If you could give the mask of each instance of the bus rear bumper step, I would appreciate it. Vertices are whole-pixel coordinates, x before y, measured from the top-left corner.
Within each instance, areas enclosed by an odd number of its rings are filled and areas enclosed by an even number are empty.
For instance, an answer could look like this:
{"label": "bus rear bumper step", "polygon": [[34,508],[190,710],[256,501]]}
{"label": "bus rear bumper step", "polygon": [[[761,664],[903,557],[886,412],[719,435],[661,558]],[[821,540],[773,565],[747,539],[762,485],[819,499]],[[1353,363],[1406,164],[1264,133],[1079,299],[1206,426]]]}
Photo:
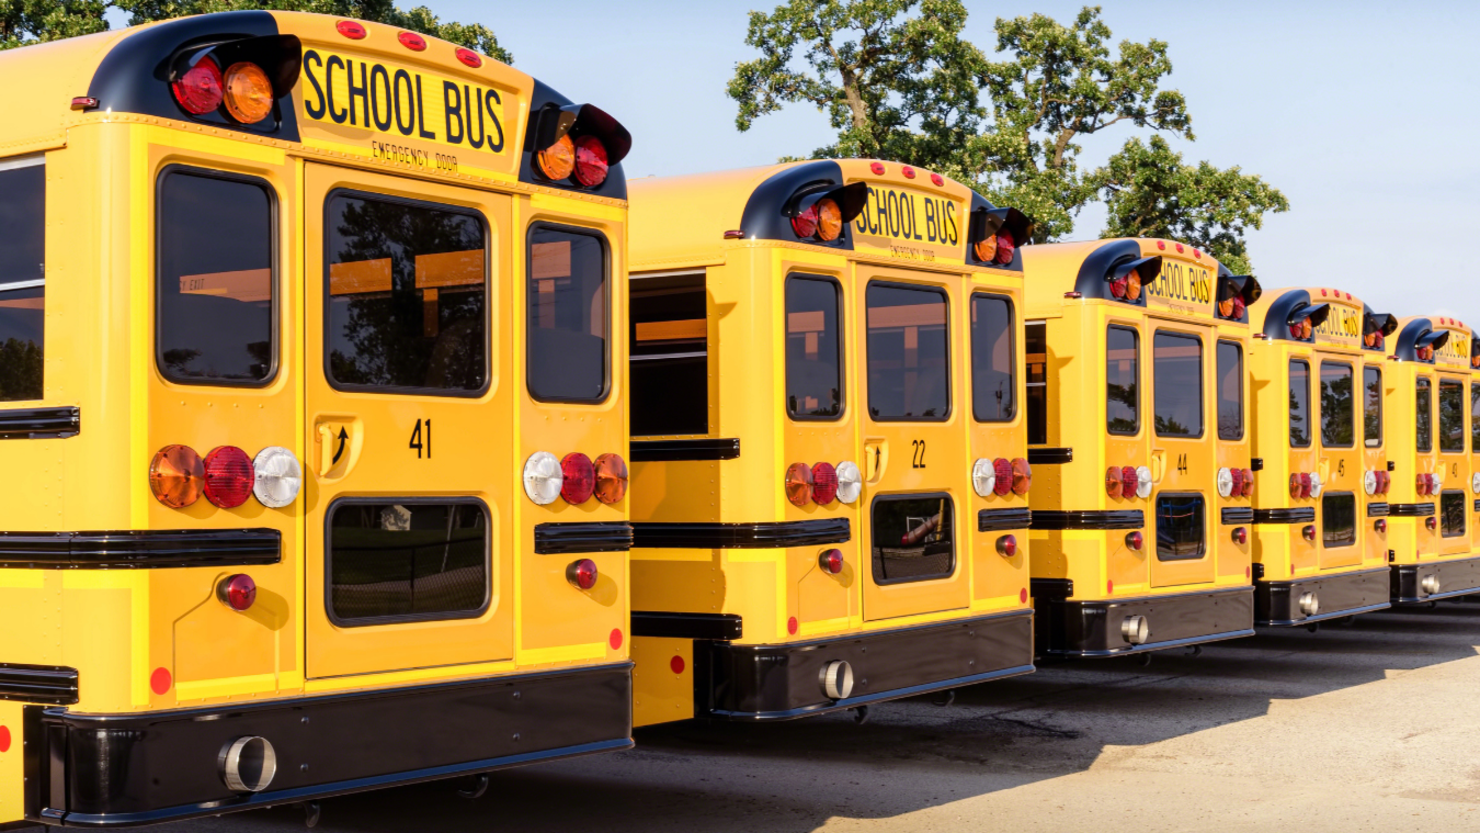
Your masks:
{"label": "bus rear bumper step", "polygon": [[[883,631],[841,635],[798,643],[747,645],[724,642],[695,642],[699,716],[746,721],[786,720],[851,709],[888,700],[939,691],[1032,672],[1032,610],[1022,610],[982,617]],[[830,669],[840,669],[843,662],[852,679],[848,691],[839,691],[835,679],[833,693],[845,694],[839,698],[829,696],[826,678]]]}
{"label": "bus rear bumper step", "polygon": [[[1255,624],[1259,627],[1285,627],[1310,625],[1319,622],[1389,608],[1389,567],[1354,572],[1331,574],[1281,581],[1255,580]],[[1308,593],[1318,606],[1315,613],[1308,614]]]}
{"label": "bus rear bumper step", "polygon": [[[1117,599],[1076,600],[1046,596],[1035,597],[1039,654],[1059,658],[1100,658],[1161,650],[1253,635],[1253,587],[1244,586],[1173,594]],[[1145,626],[1140,635],[1125,626],[1139,617]],[[1132,635],[1144,641],[1131,642]]]}
{"label": "bus rear bumper step", "polygon": [[1391,566],[1391,603],[1395,606],[1426,604],[1438,600],[1480,593],[1480,557],[1456,560],[1436,561]]}
{"label": "bus rear bumper step", "polygon": [[[26,819],[48,825],[107,827],[149,824],[315,800],[337,795],[472,774],[551,759],[631,748],[631,663],[266,702],[217,704],[204,708],[121,714],[76,714],[62,708],[25,707]],[[275,757],[276,772],[261,792],[233,791],[226,783],[228,752],[242,738],[266,738]]]}

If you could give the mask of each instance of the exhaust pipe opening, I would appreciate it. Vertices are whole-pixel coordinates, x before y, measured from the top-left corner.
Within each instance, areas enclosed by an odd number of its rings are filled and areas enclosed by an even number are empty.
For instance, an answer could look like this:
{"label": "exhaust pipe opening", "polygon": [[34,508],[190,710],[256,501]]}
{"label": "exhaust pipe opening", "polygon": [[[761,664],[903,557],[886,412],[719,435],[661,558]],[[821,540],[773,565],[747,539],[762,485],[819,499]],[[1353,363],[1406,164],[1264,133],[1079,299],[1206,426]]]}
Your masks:
{"label": "exhaust pipe opening", "polygon": [[222,780],[228,788],[236,792],[255,793],[266,789],[275,777],[277,766],[275,750],[270,742],[259,736],[247,736],[235,739],[222,748],[219,759]]}
{"label": "exhaust pipe opening", "polygon": [[1146,616],[1138,615],[1126,616],[1122,623],[1122,635],[1126,642],[1137,645],[1143,644],[1148,641],[1150,634],[1149,621]]}
{"label": "exhaust pipe opening", "polygon": [[825,665],[820,674],[820,683],[826,697],[833,700],[840,700],[847,699],[851,694],[854,684],[854,678],[850,663],[844,661],[831,661]]}
{"label": "exhaust pipe opening", "polygon": [[1319,612],[1320,606],[1318,597],[1315,592],[1306,592],[1301,595],[1299,599],[1299,607],[1302,613],[1306,616],[1315,616]]}

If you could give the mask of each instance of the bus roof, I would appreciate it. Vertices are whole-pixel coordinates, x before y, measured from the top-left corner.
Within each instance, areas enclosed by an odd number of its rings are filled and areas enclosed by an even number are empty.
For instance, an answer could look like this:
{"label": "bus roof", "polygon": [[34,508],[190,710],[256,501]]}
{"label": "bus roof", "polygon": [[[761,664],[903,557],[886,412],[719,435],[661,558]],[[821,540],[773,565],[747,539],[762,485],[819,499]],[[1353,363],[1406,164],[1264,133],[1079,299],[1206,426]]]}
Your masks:
{"label": "bus roof", "polygon": [[[1253,327],[1270,340],[1299,341],[1325,346],[1385,353],[1385,339],[1397,330],[1398,321],[1392,314],[1375,312],[1360,299],[1347,292],[1331,288],[1282,288],[1266,292],[1267,303],[1254,315]],[[1291,327],[1308,316],[1313,322],[1311,339],[1296,338]]]}
{"label": "bus roof", "polygon": [[[279,11],[235,11],[181,18],[0,52],[0,75],[13,80],[0,89],[0,104],[8,116],[0,127],[0,142],[14,154],[63,147],[70,127],[97,122],[159,123],[262,141],[279,141],[386,169],[445,177],[497,180],[571,189],[617,199],[625,198],[625,181],[617,163],[600,186],[586,188],[538,179],[525,135],[547,111],[556,111],[546,121],[573,136],[591,133],[605,140],[615,164],[631,142],[617,122],[590,105],[575,105],[524,72],[442,40],[420,36],[384,24],[362,23],[335,16]],[[222,67],[239,55],[264,65],[278,99],[273,114],[256,124],[241,124],[218,110],[193,116],[174,99],[170,82],[209,53]]]}
{"label": "bus roof", "polygon": [[[1414,316],[1399,320],[1398,336],[1392,343],[1392,354],[1402,361],[1424,363],[1451,368],[1469,369],[1475,366],[1476,356],[1472,330],[1462,322],[1449,317],[1439,317]],[[1418,349],[1433,347],[1432,357],[1425,359],[1419,358]]]}
{"label": "bus roof", "polygon": [[[1008,230],[1018,244],[1032,231],[1028,219],[1013,209],[999,209],[965,185],[939,175],[897,163],[863,159],[807,161],[674,177],[648,178],[629,182],[633,271],[663,269],[721,262],[725,247],[754,245],[754,241],[824,248],[906,262],[915,266],[982,267],[1015,274],[1021,270],[1020,257],[1015,250],[1009,263],[982,264],[970,254],[969,242],[977,235]],[[845,231],[832,243],[800,238],[791,225],[791,217],[820,198],[833,198],[842,205]]]}

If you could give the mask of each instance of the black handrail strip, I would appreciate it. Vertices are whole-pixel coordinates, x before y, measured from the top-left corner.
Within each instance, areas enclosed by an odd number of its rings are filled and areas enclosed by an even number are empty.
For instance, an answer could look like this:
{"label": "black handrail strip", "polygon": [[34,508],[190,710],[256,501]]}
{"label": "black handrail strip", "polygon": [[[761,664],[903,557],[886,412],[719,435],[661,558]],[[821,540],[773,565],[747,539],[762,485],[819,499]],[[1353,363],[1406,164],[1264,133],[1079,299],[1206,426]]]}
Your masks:
{"label": "black handrail strip", "polygon": [[0,439],[34,439],[67,438],[80,434],[80,408],[73,406],[58,407],[10,409],[0,410]]}
{"label": "black handrail strip", "polygon": [[736,438],[696,438],[692,439],[651,440],[633,440],[630,444],[629,459],[635,462],[704,461],[737,459],[740,455],[740,440]]}
{"label": "black handrail strip", "polygon": [[634,548],[687,548],[710,549],[745,548],[779,548],[848,542],[851,537],[851,527],[848,518],[837,518],[784,522],[736,523],[686,523],[636,522],[632,523]]}
{"label": "black handrail strip", "polygon": [[1255,516],[1254,510],[1249,507],[1224,507],[1221,511],[1221,519],[1222,525],[1229,525],[1250,524],[1254,522]]}
{"label": "black handrail strip", "polygon": [[0,700],[18,701],[59,705],[70,705],[78,702],[79,674],[76,669],[67,667],[0,663]]}
{"label": "black handrail strip", "polygon": [[534,549],[537,554],[553,554],[595,552],[624,552],[631,549],[633,542],[633,527],[625,522],[567,522],[537,524],[534,529]]}
{"label": "black handrail strip", "polygon": [[1073,459],[1073,449],[1069,447],[1042,447],[1038,448],[1028,448],[1027,459],[1031,465],[1061,465],[1071,463]]}
{"label": "black handrail strip", "polygon": [[1436,510],[1434,502],[1424,503],[1389,503],[1389,515],[1397,517],[1425,517],[1434,515]]}
{"label": "black handrail strip", "polygon": [[736,614],[715,614],[650,611],[631,611],[631,628],[633,637],[660,637],[722,641],[737,640],[743,637],[743,618]]}
{"label": "black handrail strip", "polygon": [[36,532],[0,532],[0,568],[81,568],[86,569],[163,568],[275,564],[281,560],[281,533],[273,528],[209,530],[134,530],[42,533]]}
{"label": "black handrail strip", "polygon": [[1102,530],[1139,529],[1145,526],[1145,518],[1143,510],[1091,510],[1081,511],[1037,510],[1032,513],[1032,528],[1051,530]]}
{"label": "black handrail strip", "polygon": [[1315,522],[1315,507],[1294,507],[1294,508],[1254,509],[1254,524],[1285,524],[1308,523]]}
{"label": "black handrail strip", "polygon": [[1387,517],[1390,513],[1390,505],[1385,502],[1376,502],[1367,504],[1367,517]]}
{"label": "black handrail strip", "polygon": [[981,509],[978,514],[978,531],[985,532],[1028,528],[1032,525],[1033,513],[1029,508],[1007,508],[1005,509]]}

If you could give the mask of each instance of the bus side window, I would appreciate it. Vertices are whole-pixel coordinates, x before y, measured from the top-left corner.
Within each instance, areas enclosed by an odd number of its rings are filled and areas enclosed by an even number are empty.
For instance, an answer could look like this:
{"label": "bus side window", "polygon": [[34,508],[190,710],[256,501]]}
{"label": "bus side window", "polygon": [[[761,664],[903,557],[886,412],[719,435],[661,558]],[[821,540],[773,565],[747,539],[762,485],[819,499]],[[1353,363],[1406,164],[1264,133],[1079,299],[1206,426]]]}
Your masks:
{"label": "bus side window", "polygon": [[1046,364],[1046,322],[1027,322],[1025,326],[1027,428],[1029,444],[1045,444],[1049,441],[1047,435],[1048,415]]}
{"label": "bus side window", "polygon": [[1107,387],[1106,396],[1107,429],[1111,434],[1134,435],[1139,431],[1139,355],[1138,334],[1135,329],[1121,326],[1110,326],[1107,333],[1106,372]]}
{"label": "bus side window", "polygon": [[0,237],[0,401],[38,400],[43,398],[45,246],[45,177],[44,156],[0,160],[0,227],[6,230]]}
{"label": "bus side window", "polygon": [[1416,405],[1416,438],[1417,452],[1430,452],[1432,448],[1432,396],[1430,379],[1421,378],[1416,381],[1415,397]]}
{"label": "bus side window", "polygon": [[541,401],[596,402],[604,400],[610,387],[607,343],[608,319],[607,297],[609,265],[605,238],[596,232],[560,227],[537,225],[530,230],[527,296],[528,320],[527,388],[532,396]]}
{"label": "bus side window", "polygon": [[358,194],[336,193],[328,200],[325,235],[328,376],[336,388],[436,393],[476,393],[487,383],[487,271],[484,224],[477,215],[461,209]]}
{"label": "bus side window", "polygon": [[161,373],[172,382],[188,384],[260,386],[269,382],[276,370],[273,191],[264,180],[178,167],[164,171],[158,190],[157,314],[157,359]]}
{"label": "bus side window", "polygon": [[1154,335],[1153,354],[1154,416],[1156,435],[1172,437],[1200,437],[1203,433],[1202,342],[1195,336],[1158,330]]}
{"label": "bus side window", "polygon": [[1244,434],[1242,402],[1244,382],[1242,346],[1236,342],[1220,340],[1217,344],[1217,401],[1218,437],[1223,440],[1241,440]]}
{"label": "bus side window", "polygon": [[1463,425],[1464,417],[1464,384],[1457,380],[1441,379],[1439,383],[1439,420],[1440,426],[1439,439],[1441,451],[1449,453],[1463,452],[1465,448]]}
{"label": "bus side window", "polygon": [[648,277],[632,274],[629,285],[630,349],[630,398],[631,430],[632,436],[679,435],[708,435],[708,399],[707,300],[705,274],[701,273]]}
{"label": "bus side window", "polygon": [[[1364,369],[1365,404],[1364,409],[1364,435],[1366,447],[1373,448],[1382,447],[1382,370],[1374,366],[1369,366]],[[1476,386],[1476,393],[1480,395],[1480,386]],[[1480,429],[1480,422],[1475,426]]]}
{"label": "bus side window", "polygon": [[794,419],[836,419],[843,414],[843,383],[839,313],[840,293],[836,282],[823,278],[792,275],[786,281],[786,334],[785,338],[786,412]]}
{"label": "bus side window", "polygon": [[866,291],[868,404],[871,416],[878,420],[946,421],[950,411],[950,376],[948,364],[949,346],[947,296],[943,291],[931,287],[870,283]]}
{"label": "bus side window", "polygon": [[1002,422],[1012,420],[1016,414],[1013,337],[1013,312],[1011,299],[1005,297],[976,294],[971,299],[971,356],[973,413],[976,420],[982,422]]}
{"label": "bus side window", "polygon": [[1298,359],[1289,362],[1289,438],[1291,447],[1310,447],[1312,435],[1310,420],[1310,389],[1309,384],[1310,370],[1308,362]]}
{"label": "bus side window", "polygon": [[1352,366],[1348,364],[1323,361],[1320,366],[1320,389],[1321,435],[1323,447],[1349,447],[1353,446],[1354,422],[1354,407],[1352,386],[1354,378]]}

